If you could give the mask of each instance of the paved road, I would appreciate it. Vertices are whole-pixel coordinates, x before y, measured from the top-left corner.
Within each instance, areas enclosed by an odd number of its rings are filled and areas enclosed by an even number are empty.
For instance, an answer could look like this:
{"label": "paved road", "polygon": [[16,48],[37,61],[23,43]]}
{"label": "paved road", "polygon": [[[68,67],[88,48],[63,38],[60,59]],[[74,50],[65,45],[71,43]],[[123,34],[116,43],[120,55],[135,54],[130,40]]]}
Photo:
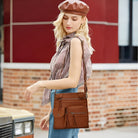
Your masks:
{"label": "paved road", "polygon": [[[79,138],[138,138],[138,126],[134,126],[132,127],[128,127],[112,128],[108,129],[99,131],[83,132],[80,132],[79,134]],[[48,133],[47,131],[43,131],[37,128],[36,127],[34,132],[35,134],[34,138],[48,138]]]}

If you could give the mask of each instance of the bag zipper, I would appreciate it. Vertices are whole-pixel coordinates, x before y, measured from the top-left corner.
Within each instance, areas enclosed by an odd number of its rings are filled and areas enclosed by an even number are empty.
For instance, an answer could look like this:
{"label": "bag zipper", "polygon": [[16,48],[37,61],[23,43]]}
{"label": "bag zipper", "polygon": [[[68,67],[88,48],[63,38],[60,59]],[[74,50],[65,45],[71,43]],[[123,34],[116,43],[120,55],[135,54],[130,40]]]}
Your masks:
{"label": "bag zipper", "polygon": [[[81,98],[59,98],[59,100],[81,100]],[[83,100],[85,100],[84,98]]]}
{"label": "bag zipper", "polygon": [[71,114],[86,114],[86,112],[71,112]]}

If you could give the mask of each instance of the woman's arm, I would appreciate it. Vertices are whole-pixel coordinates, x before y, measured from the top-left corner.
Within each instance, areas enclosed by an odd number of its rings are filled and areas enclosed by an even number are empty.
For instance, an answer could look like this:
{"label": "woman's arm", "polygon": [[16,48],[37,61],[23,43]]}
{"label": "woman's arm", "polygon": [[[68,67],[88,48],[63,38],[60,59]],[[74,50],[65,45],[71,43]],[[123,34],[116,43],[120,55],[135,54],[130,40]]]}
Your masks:
{"label": "woman's arm", "polygon": [[33,92],[36,92],[41,90],[42,92],[42,89],[46,88],[51,89],[62,89],[73,88],[77,87],[80,77],[81,71],[82,54],[82,51],[81,42],[78,38],[74,38],[71,40],[70,57],[70,61],[69,74],[68,78],[66,78],[55,80],[42,80],[37,82],[30,86],[26,88],[24,95],[25,99],[28,101],[29,101]]}
{"label": "woman's arm", "polygon": [[71,40],[70,57],[70,61],[69,74],[68,78],[66,78],[55,80],[46,80],[38,81],[38,83],[39,87],[43,88],[54,89],[62,89],[73,88],[77,87],[80,77],[81,70],[82,56],[82,51],[81,42],[78,38],[74,38]]}

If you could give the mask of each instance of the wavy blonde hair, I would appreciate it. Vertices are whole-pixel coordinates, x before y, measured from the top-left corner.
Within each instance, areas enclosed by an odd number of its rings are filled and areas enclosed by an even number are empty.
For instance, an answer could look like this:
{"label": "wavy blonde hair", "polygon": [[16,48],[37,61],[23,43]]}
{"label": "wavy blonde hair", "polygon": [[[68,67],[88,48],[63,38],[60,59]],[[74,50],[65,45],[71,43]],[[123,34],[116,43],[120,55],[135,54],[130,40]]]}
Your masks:
{"label": "wavy blonde hair", "polygon": [[[62,22],[64,14],[64,12],[61,12],[58,16],[57,20],[53,22],[54,27],[55,25],[54,31],[54,35],[55,35],[57,50],[59,46],[64,36],[65,37],[67,35],[63,28]],[[92,54],[94,50],[91,45],[91,39],[89,35],[88,20],[86,17],[85,23],[82,25],[80,27],[77,31],[75,35],[77,36],[81,35],[79,36],[83,36],[85,37],[87,42],[88,42],[89,49],[91,53]]]}

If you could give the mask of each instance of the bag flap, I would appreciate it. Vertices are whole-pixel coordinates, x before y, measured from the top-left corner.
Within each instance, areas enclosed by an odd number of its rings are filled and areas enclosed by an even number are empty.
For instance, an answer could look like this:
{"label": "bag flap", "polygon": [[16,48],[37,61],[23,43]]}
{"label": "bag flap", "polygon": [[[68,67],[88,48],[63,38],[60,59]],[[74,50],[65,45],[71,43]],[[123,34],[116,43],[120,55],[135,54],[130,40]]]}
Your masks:
{"label": "bag flap", "polygon": [[55,118],[62,117],[64,116],[65,112],[65,108],[61,108],[57,109],[59,108],[54,108],[53,110],[53,114]]}

